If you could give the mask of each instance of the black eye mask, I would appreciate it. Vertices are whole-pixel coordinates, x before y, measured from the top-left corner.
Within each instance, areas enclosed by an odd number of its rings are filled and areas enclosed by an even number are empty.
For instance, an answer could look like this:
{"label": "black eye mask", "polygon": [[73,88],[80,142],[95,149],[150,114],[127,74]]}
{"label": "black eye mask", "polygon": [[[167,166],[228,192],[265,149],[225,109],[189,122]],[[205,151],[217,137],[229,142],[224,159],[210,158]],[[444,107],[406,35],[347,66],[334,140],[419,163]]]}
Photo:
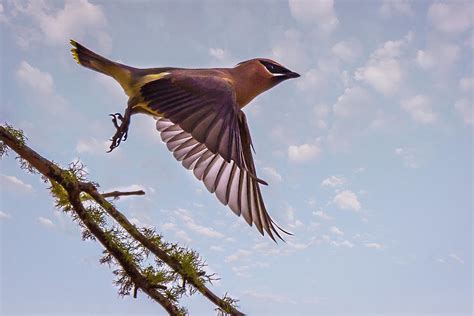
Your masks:
{"label": "black eye mask", "polygon": [[261,64],[265,66],[266,69],[270,72],[274,74],[287,74],[291,72],[291,71],[279,65],[274,64],[266,61],[260,61]]}

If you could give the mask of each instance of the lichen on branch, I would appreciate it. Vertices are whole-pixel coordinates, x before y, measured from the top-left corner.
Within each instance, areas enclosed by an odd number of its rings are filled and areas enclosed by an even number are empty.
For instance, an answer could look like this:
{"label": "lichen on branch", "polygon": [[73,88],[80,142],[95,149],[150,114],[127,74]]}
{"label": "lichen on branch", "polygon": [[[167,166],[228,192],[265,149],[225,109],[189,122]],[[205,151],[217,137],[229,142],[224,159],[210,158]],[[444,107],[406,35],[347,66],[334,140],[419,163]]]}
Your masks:
{"label": "lichen on branch", "polygon": [[123,296],[132,295],[136,298],[139,289],[162,306],[171,315],[186,315],[188,310],[178,304],[183,295],[192,295],[198,291],[217,306],[216,310],[221,315],[245,315],[236,309],[236,300],[230,298],[226,295],[221,299],[210,290],[206,285],[217,279],[214,274],[207,274],[205,270],[206,264],[194,250],[164,241],[162,236],[152,228],[140,228],[130,222],[107,198],[116,198],[126,195],[144,195],[144,191],[99,193],[97,183],[88,181],[84,165],[77,161],[64,169],[40,155],[26,144],[27,139],[22,131],[7,124],[0,126],[0,158],[7,155],[10,149],[16,152],[21,168],[33,173],[40,173],[45,181],[50,183],[49,190],[55,201],[56,208],[70,215],[75,222],[81,227],[83,240],[89,239],[98,241],[104,248],[100,262],[114,268],[113,273],[116,277],[114,283],[118,288],[118,293]]}

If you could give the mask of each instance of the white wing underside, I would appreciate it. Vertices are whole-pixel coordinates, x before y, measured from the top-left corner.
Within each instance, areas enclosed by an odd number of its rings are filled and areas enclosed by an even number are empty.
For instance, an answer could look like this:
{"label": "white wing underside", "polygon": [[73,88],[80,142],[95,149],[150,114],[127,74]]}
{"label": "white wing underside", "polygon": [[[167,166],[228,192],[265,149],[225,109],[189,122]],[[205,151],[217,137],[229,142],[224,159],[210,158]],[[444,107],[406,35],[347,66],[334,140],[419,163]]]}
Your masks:
{"label": "white wing underside", "polygon": [[249,174],[246,170],[241,170],[232,159],[230,162],[225,161],[218,153],[213,153],[203,144],[198,142],[188,133],[182,130],[179,125],[174,124],[168,119],[162,117],[157,119],[156,127],[160,134],[162,139],[177,160],[181,162],[186,169],[192,170],[196,178],[204,183],[209,192],[215,193],[220,202],[229,206],[234,213],[239,216],[242,215],[251,227],[253,222],[263,235],[262,227],[273,239],[273,233],[279,234],[275,231],[272,220],[266,211],[258,184]]}

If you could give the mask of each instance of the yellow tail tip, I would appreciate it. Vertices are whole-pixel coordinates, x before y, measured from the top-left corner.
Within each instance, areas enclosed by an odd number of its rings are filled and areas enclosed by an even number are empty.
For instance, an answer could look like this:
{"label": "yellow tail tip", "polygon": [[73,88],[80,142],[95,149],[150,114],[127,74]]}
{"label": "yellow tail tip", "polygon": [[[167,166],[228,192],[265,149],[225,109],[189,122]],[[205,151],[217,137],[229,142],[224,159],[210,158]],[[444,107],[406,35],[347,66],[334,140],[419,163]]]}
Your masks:
{"label": "yellow tail tip", "polygon": [[74,47],[72,50],[71,48],[71,52],[74,59],[80,66],[81,64],[77,51]]}

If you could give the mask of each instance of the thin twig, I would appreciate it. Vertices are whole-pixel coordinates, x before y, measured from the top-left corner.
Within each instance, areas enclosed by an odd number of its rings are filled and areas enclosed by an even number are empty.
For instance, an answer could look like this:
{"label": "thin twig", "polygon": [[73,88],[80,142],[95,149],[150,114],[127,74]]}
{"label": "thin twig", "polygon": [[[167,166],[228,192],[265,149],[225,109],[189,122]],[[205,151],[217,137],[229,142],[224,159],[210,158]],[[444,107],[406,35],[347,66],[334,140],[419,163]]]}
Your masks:
{"label": "thin twig", "polygon": [[125,192],[119,191],[114,191],[105,193],[101,193],[101,195],[105,198],[114,197],[112,198],[117,198],[121,196],[140,195],[145,195],[145,192],[142,190],[138,190],[136,191],[129,191]]}

